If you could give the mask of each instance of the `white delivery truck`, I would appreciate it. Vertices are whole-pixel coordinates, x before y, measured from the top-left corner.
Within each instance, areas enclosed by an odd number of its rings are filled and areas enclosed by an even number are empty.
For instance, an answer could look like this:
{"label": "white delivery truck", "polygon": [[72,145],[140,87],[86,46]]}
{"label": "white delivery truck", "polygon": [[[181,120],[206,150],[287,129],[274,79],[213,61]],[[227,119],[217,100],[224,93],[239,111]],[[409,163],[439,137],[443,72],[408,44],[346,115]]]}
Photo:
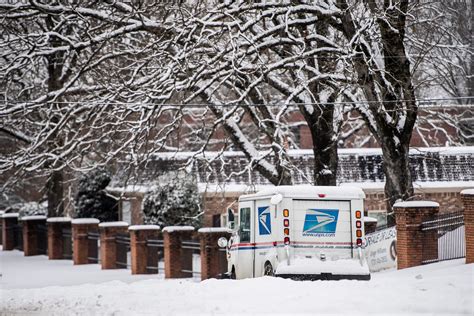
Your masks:
{"label": "white delivery truck", "polygon": [[271,275],[297,279],[349,279],[370,280],[370,275],[363,251],[364,226],[363,219],[363,200],[365,196],[361,188],[344,187],[289,186],[277,186],[254,194],[244,195],[239,198],[238,222],[230,240],[223,238],[219,239],[219,246],[227,248],[228,268],[228,276],[239,279]]}

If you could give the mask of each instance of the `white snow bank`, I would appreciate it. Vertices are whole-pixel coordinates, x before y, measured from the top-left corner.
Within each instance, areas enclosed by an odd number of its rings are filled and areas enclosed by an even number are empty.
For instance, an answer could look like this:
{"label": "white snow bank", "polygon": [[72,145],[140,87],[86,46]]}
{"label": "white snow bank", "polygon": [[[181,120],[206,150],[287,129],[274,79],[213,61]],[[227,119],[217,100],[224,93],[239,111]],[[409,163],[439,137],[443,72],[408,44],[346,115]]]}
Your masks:
{"label": "white snow bank", "polygon": [[80,218],[76,219],[72,219],[71,223],[74,224],[98,224],[101,222],[97,219],[93,218]]}
{"label": "white snow bank", "polygon": [[19,217],[19,213],[4,213],[2,216],[2,218],[12,218]]}
{"label": "white snow bank", "polygon": [[195,229],[194,227],[190,226],[168,226],[163,228],[163,232],[167,232],[170,233],[176,231],[194,231]]}
{"label": "white snow bank", "polygon": [[[70,260],[47,260],[46,256],[24,257],[20,251],[0,252],[0,259],[2,274],[0,291],[1,313],[8,315],[14,314],[55,315],[216,315],[294,315],[298,314],[341,315],[472,315],[474,311],[474,286],[472,280],[474,276],[474,264],[466,265],[464,259],[447,261],[403,270],[373,273],[371,281],[294,281],[286,279],[268,277],[242,280],[207,280],[203,282],[195,282],[190,279],[163,279],[163,274],[153,275],[132,275],[128,269],[100,270],[100,264],[73,266]],[[19,289],[42,286],[53,285],[46,288]]]}
{"label": "white snow bank", "polygon": [[461,195],[474,195],[474,188],[470,189],[466,189],[462,191],[461,190]]}
{"label": "white snow bank", "polygon": [[402,202],[398,202],[393,205],[393,207],[406,208],[415,208],[434,207],[439,207],[439,203],[431,201],[406,201]]}
{"label": "white snow bank", "polygon": [[367,216],[366,217],[365,215],[363,219],[365,223],[370,223],[377,222],[379,221],[375,218]]}
{"label": "white snow bank", "polygon": [[361,265],[359,259],[349,259],[329,260],[323,261],[314,258],[310,259],[306,258],[294,258],[288,266],[286,261],[280,263],[276,270],[276,274],[312,274],[331,273],[335,275],[366,275],[370,274],[367,264]]}
{"label": "white snow bank", "polygon": [[121,221],[116,221],[112,222],[104,222],[99,224],[99,227],[125,227],[129,225],[127,222]]}
{"label": "white snow bank", "polygon": [[224,227],[204,227],[206,228],[202,228],[198,229],[198,232],[201,233],[220,233],[224,232],[228,233],[232,233],[232,229],[231,229]]}
{"label": "white snow bank", "polygon": [[37,220],[46,220],[47,218],[46,216],[42,215],[34,215],[30,216],[25,216],[20,218],[20,220],[24,221]]}
{"label": "white snow bank", "polygon": [[128,231],[141,230],[159,230],[160,228],[160,226],[156,225],[133,225],[128,228],[130,230]]}
{"label": "white snow bank", "polygon": [[69,217],[51,217],[47,219],[47,222],[71,222],[72,219]]}

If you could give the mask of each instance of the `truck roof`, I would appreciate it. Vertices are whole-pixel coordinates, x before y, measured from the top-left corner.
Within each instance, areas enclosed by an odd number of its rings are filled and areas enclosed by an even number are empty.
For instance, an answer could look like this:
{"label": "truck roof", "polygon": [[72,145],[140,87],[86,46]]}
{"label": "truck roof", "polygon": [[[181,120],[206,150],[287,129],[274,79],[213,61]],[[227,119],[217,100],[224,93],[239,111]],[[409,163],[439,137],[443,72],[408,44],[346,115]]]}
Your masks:
{"label": "truck roof", "polygon": [[[265,189],[253,194],[245,195],[240,196],[239,201],[256,199],[274,196],[272,195],[280,194],[284,197],[307,199],[312,198],[310,199],[338,200],[361,199],[365,198],[365,194],[361,188],[348,186],[322,186],[300,185],[295,185],[291,186],[276,186],[271,188]],[[324,194],[324,197],[320,196]]]}

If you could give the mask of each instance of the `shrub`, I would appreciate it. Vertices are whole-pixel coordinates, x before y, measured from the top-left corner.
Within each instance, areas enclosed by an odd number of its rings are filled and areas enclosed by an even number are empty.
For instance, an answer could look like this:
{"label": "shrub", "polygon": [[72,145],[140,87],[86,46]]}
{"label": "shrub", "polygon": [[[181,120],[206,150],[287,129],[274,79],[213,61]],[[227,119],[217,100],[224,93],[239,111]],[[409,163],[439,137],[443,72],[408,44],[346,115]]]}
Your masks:
{"label": "shrub", "polygon": [[162,227],[171,226],[180,226],[189,225],[195,227],[200,226],[200,205],[201,201],[196,182],[192,177],[182,174],[173,173],[166,177],[162,177],[154,187],[154,189],[146,194],[143,202],[144,222],[147,224],[156,224]]}
{"label": "shrub", "polygon": [[118,209],[117,200],[107,195],[105,189],[111,180],[110,173],[104,168],[97,168],[82,176],[79,181],[78,191],[75,202],[76,212],[76,218],[96,218],[103,222],[110,221],[114,221],[118,220]]}

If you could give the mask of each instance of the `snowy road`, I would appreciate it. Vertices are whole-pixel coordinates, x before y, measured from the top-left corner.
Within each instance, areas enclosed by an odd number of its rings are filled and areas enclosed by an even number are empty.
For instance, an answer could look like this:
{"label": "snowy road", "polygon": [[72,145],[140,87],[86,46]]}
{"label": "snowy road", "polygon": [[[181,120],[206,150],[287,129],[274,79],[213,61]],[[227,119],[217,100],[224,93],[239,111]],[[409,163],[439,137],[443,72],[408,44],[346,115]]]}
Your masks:
{"label": "snowy road", "polygon": [[[187,280],[167,280],[154,276],[131,276],[129,271],[100,271],[99,265],[74,266],[68,261],[48,261],[45,256],[23,257],[21,252],[0,252],[1,271],[0,314],[71,315],[168,315],[184,314],[323,314],[413,314],[474,315],[474,265],[463,265],[464,259],[445,262],[399,271],[392,271],[374,274],[371,281],[332,281],[300,282],[275,278],[264,278],[235,281],[229,280],[209,280],[202,282]],[[47,284],[54,285],[44,288]],[[51,278],[54,271],[56,276]]]}

